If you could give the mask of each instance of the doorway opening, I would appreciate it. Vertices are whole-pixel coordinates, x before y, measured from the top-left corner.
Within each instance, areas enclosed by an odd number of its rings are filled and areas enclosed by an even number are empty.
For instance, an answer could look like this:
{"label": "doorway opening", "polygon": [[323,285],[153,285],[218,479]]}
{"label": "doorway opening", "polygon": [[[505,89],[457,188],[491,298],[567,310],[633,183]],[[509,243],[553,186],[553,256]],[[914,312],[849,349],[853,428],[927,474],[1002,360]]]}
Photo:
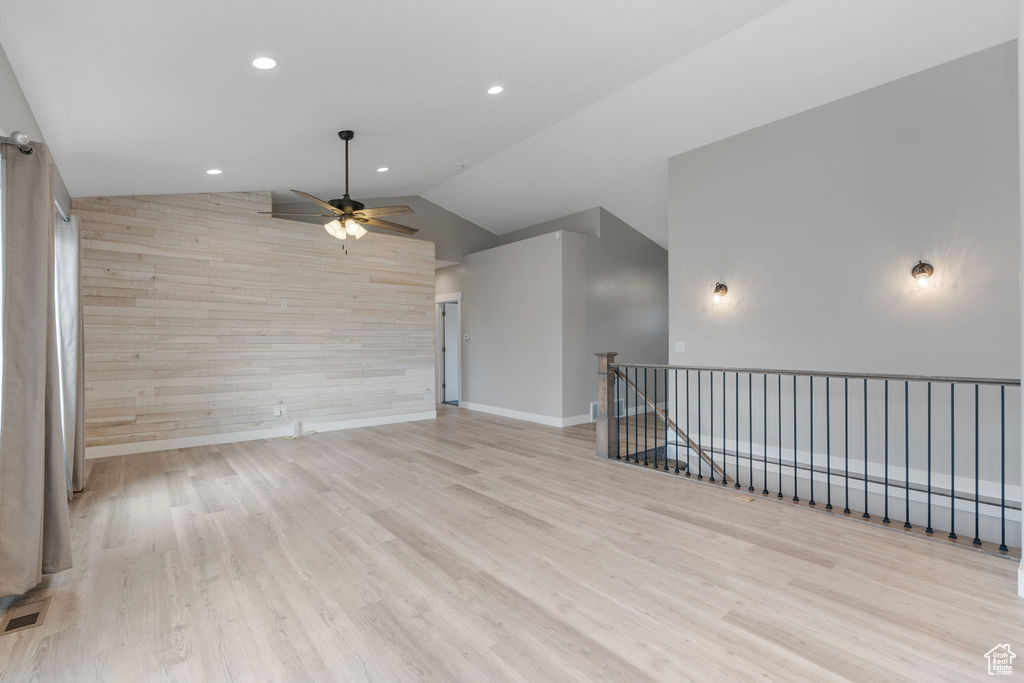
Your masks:
{"label": "doorway opening", "polygon": [[461,310],[459,301],[438,302],[439,316],[439,352],[440,388],[438,393],[441,403],[449,405],[458,406],[460,397],[460,338]]}

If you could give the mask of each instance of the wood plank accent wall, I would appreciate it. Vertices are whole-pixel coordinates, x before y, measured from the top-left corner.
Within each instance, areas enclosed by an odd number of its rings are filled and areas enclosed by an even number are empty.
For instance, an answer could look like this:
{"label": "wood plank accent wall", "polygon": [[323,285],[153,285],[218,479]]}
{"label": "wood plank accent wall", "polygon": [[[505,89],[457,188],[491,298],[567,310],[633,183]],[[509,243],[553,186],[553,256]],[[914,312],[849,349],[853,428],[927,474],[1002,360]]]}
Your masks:
{"label": "wood plank accent wall", "polygon": [[[78,198],[72,206],[82,225],[82,272],[85,322],[87,446],[99,446],[287,427],[297,420],[309,424],[422,413],[434,410],[434,243],[377,233],[341,243],[318,226],[257,215],[271,208],[270,192]],[[287,404],[287,416],[273,417],[274,405]]]}

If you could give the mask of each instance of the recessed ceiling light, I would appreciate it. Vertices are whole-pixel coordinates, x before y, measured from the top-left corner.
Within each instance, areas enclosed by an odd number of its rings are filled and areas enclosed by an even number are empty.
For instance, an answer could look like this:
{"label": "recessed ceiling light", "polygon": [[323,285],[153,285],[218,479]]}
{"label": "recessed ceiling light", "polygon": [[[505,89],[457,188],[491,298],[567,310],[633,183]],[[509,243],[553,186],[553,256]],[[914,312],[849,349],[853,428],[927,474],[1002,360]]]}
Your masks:
{"label": "recessed ceiling light", "polygon": [[211,168],[206,171],[207,176],[208,175],[219,175],[223,173],[224,172],[220,169],[216,168]]}
{"label": "recessed ceiling light", "polygon": [[384,173],[389,171],[389,168],[387,167],[381,167],[377,169],[378,174],[379,173]]}
{"label": "recessed ceiling light", "polygon": [[501,85],[496,85],[491,87],[486,92],[491,95],[496,95],[502,93],[504,89]]}
{"label": "recessed ceiling light", "polygon": [[275,59],[268,57],[258,57],[252,61],[252,66],[261,70],[267,70],[275,68],[277,64]]}

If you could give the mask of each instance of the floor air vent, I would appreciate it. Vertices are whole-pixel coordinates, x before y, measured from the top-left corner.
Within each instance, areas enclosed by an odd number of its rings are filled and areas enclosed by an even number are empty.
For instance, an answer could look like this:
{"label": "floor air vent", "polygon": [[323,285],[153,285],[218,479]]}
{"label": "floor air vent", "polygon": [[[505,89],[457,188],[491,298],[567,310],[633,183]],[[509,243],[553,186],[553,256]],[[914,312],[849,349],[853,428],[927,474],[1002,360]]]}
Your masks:
{"label": "floor air vent", "polygon": [[49,603],[49,598],[44,600],[12,607],[4,614],[0,626],[0,635],[4,635],[29,628],[37,626],[43,623]]}
{"label": "floor air vent", "polygon": [[[616,403],[616,417],[620,417],[625,415],[625,399],[619,399]],[[598,416],[598,406],[597,402],[590,402],[590,417],[591,421],[595,421]]]}

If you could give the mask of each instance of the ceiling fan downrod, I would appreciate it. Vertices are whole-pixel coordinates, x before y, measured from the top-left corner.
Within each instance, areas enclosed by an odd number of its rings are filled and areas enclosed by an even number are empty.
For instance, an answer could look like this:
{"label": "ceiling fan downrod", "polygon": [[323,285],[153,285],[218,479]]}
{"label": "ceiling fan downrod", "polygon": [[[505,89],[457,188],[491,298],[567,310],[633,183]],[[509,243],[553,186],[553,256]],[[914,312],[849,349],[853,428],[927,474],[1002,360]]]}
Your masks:
{"label": "ceiling fan downrod", "polygon": [[354,131],[350,130],[343,130],[338,132],[339,138],[345,142],[345,184],[344,199],[350,199],[349,190],[349,143],[354,137]]}

